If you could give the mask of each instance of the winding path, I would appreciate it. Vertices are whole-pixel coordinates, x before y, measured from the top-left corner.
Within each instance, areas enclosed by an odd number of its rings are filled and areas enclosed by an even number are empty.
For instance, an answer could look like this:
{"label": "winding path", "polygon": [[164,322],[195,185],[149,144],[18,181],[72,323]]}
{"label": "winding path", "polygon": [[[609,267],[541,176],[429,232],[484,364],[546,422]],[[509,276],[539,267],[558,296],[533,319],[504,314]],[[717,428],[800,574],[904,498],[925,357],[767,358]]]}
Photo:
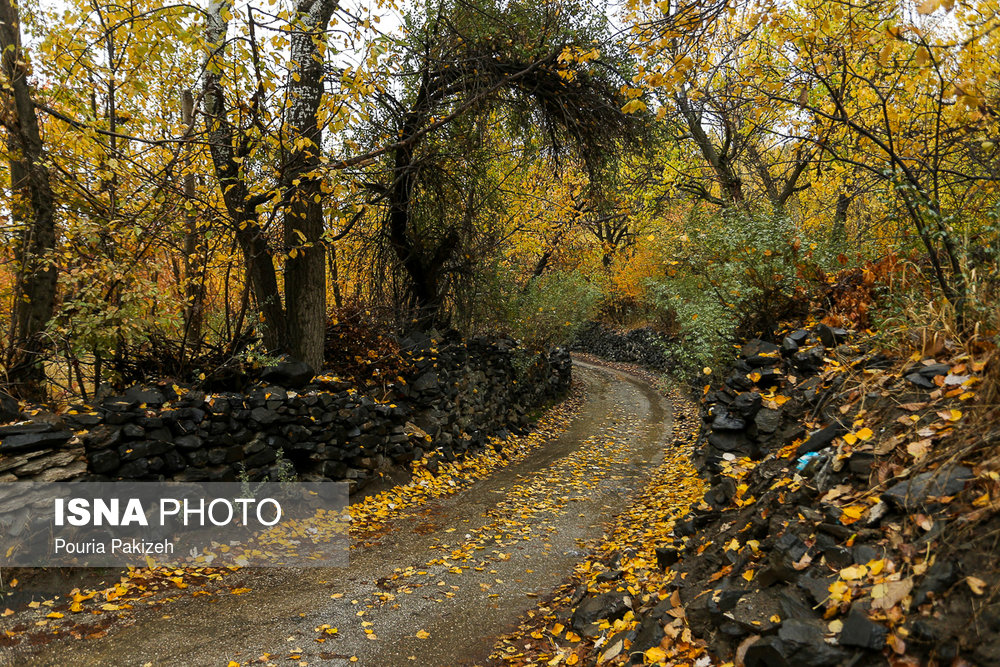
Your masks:
{"label": "winding path", "polygon": [[158,610],[140,610],[101,639],[62,639],[20,655],[0,656],[0,663],[51,665],[227,665],[231,660],[241,664],[371,665],[376,667],[486,664],[497,636],[516,627],[518,619],[568,576],[586,552],[586,546],[601,537],[608,521],[627,506],[649,469],[659,461],[670,430],[670,406],[662,397],[630,376],[578,361],[574,370],[587,388],[580,414],[567,431],[519,461],[453,495],[425,506],[418,520],[399,522],[375,543],[352,551],[350,567],[342,569],[248,569],[226,578],[227,584],[251,589],[242,595],[184,597]]}

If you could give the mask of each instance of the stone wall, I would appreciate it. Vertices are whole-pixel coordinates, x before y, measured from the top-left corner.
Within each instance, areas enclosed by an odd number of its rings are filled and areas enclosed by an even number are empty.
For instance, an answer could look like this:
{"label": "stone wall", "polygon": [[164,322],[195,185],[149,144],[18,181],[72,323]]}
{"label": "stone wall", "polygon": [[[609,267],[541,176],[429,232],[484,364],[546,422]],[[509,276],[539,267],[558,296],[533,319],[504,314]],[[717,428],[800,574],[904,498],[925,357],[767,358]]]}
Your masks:
{"label": "stone wall", "polygon": [[373,395],[330,375],[296,378],[297,373],[265,372],[272,384],[260,382],[247,391],[211,393],[172,385],[133,388],[93,406],[58,414],[22,415],[28,420],[0,427],[0,481],[31,480],[120,480],[234,481],[244,475],[253,480],[276,479],[293,472],[304,480],[347,480],[358,489],[379,470],[429,455],[434,459],[452,460],[488,446],[488,435],[525,428],[529,409],[563,394],[571,383],[570,354],[558,348],[547,355],[530,355],[510,340],[462,339],[452,335],[435,338],[416,333],[400,342],[411,372]]}
{"label": "stone wall", "polygon": [[677,351],[668,344],[669,339],[664,335],[648,327],[623,331],[615,330],[593,321],[582,329],[576,336],[571,346],[572,350],[591,354],[610,361],[638,364],[654,370],[663,371],[676,367],[678,361],[673,358]]}

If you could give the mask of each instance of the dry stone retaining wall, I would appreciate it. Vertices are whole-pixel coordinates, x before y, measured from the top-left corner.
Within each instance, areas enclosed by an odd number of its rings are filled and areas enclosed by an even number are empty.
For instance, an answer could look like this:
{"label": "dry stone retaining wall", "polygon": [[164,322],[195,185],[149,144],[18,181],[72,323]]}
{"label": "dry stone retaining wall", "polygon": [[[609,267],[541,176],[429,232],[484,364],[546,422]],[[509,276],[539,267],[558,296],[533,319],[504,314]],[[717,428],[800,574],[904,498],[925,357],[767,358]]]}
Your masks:
{"label": "dry stone retaining wall", "polygon": [[252,480],[277,479],[293,471],[304,480],[348,480],[356,489],[380,470],[434,453],[434,459],[452,460],[487,446],[489,435],[523,429],[528,423],[527,411],[566,392],[572,379],[570,354],[558,348],[548,354],[530,355],[511,340],[461,339],[451,334],[436,338],[413,333],[401,342],[412,372],[376,397],[332,376],[320,376],[310,381],[294,368],[277,368],[261,375],[272,383],[259,383],[247,391],[207,393],[174,385],[134,387],[95,406],[58,415],[42,414],[0,428],[0,481],[118,480],[233,481],[244,475]]}

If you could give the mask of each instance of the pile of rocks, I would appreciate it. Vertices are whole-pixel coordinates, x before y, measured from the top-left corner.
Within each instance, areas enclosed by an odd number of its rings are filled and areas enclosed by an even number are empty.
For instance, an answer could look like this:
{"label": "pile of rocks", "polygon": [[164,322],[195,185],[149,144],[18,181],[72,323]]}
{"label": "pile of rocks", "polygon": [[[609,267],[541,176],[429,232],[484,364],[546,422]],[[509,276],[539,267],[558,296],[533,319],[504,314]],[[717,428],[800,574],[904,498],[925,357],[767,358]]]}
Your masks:
{"label": "pile of rocks", "polygon": [[[14,423],[0,427],[0,482],[8,481],[29,480],[52,482],[71,480],[85,475],[87,471],[83,448],[67,424],[58,420]],[[11,417],[18,418],[21,414],[14,412]]]}
{"label": "pile of rocks", "polygon": [[[765,667],[831,667],[843,665],[994,665],[1000,652],[1000,569],[996,564],[996,536],[1000,531],[995,467],[961,458],[974,450],[959,428],[986,362],[958,352],[950,364],[934,359],[893,360],[877,352],[870,336],[820,324],[790,332],[777,344],[754,339],[742,346],[735,361],[691,409],[700,421],[700,431],[673,441],[680,448],[694,438],[696,462],[708,485],[704,498],[687,508],[680,507],[666,537],[638,544],[624,543],[592,568],[601,573],[576,588],[555,618],[594,644],[594,655],[637,664],[671,659]],[[641,572],[653,564],[662,574]],[[632,574],[640,578],[634,587],[626,583]]]}
{"label": "pile of rocks", "polygon": [[[662,547],[662,567],[670,567],[692,634],[707,641],[710,653],[727,658],[738,655],[746,667],[888,664],[886,655],[928,655],[945,664],[962,654],[985,665],[1000,652],[999,625],[988,632],[981,627],[977,643],[964,636],[976,602],[965,586],[950,604],[950,617],[933,604],[968,575],[986,576],[969,565],[977,556],[970,547],[964,557],[927,557],[939,550],[947,527],[966,510],[940,502],[962,493],[975,476],[970,468],[953,462],[919,474],[885,464],[893,454],[892,428],[900,423],[929,427],[940,418],[945,380],[951,366],[931,363],[905,366],[870,350],[865,338],[822,324],[790,333],[779,346],[756,339],[747,343],[720,387],[707,393],[702,403],[701,464],[711,486],[704,499],[673,530],[684,548]],[[867,418],[878,430],[862,434],[877,446],[858,440],[859,423]],[[1000,618],[996,603],[982,607]],[[898,573],[878,584],[890,572]]]}
{"label": "pile of rocks", "polygon": [[611,329],[597,322],[591,322],[581,329],[570,346],[572,350],[594,355],[608,361],[638,364],[651,369],[663,371],[677,366],[676,351],[669,343],[671,339],[648,327],[622,331]]}
{"label": "pile of rocks", "polygon": [[571,359],[563,349],[533,356],[519,349],[514,341],[477,339],[466,342],[454,335],[435,337],[415,333],[401,341],[410,371],[376,397],[332,376],[315,376],[306,365],[288,359],[263,371],[260,382],[246,393],[210,393],[174,385],[134,387],[95,406],[80,406],[66,414],[0,427],[0,480],[44,479],[232,481],[245,476],[252,480],[281,479],[293,474],[304,480],[348,480],[354,489],[364,485],[379,470],[426,456],[449,461],[485,447],[489,434],[526,428],[530,409],[567,391],[571,380]]}
{"label": "pile of rocks", "polygon": [[707,393],[701,405],[707,442],[704,450],[708,464],[715,466],[725,452],[757,459],[763,454],[802,436],[804,431],[800,421],[806,411],[818,408],[820,416],[830,422],[828,427],[812,435],[803,446],[803,452],[820,450],[845,432],[842,422],[843,416],[830,409],[832,402],[823,400],[839,391],[844,378],[839,376],[828,382],[819,376],[828,353],[845,357],[856,370],[883,368],[892,361],[879,354],[861,354],[853,347],[846,345],[847,331],[820,324],[813,331],[802,329],[794,331],[784,338],[781,346],[754,338],[743,345],[735,362],[719,388]]}

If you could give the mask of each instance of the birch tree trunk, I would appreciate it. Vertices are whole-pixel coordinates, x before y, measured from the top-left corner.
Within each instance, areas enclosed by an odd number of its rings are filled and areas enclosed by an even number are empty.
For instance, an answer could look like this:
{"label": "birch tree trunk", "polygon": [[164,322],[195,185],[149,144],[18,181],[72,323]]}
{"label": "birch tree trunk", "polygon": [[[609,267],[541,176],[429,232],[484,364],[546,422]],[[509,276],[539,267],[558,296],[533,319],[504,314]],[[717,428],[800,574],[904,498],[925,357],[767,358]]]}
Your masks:
{"label": "birch tree trunk", "polygon": [[284,279],[290,352],[317,370],[322,366],[326,318],[326,251],[323,239],[324,219],[322,204],[321,178],[315,172],[320,165],[322,130],[318,121],[318,112],[323,94],[325,32],[337,4],[337,0],[298,0],[295,5],[296,17],[290,45],[291,75],[287,83],[287,100],[285,110],[285,125],[290,135],[287,140],[282,182],[288,198],[284,214],[284,241],[289,253],[284,266]]}

